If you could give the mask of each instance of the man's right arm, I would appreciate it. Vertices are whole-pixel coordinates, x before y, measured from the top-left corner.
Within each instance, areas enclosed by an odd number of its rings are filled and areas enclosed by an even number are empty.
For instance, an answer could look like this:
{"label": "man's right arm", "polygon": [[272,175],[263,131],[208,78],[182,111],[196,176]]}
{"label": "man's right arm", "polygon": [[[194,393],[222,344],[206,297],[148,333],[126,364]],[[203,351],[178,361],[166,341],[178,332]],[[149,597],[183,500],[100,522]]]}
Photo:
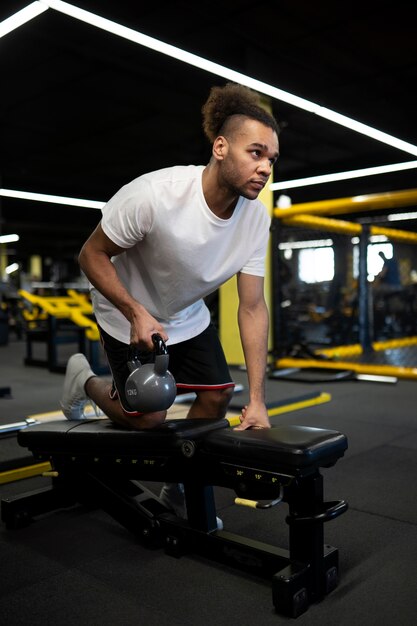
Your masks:
{"label": "man's right arm", "polygon": [[131,324],[131,343],[139,344],[143,348],[153,350],[153,345],[151,337],[156,331],[166,342],[168,337],[159,322],[136,300],[131,296],[118,277],[111,258],[126,251],[109,239],[99,224],[82,248],[79,257],[79,265],[93,286],[122,313]]}

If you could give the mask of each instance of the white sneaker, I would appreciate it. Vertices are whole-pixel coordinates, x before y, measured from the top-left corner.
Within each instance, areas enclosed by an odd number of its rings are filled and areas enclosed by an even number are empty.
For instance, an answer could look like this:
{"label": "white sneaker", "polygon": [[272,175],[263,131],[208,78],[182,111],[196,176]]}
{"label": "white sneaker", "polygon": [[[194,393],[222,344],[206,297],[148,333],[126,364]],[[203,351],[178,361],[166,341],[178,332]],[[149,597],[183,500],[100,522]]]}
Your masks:
{"label": "white sneaker", "polygon": [[[182,483],[165,483],[162,488],[159,497],[160,500],[165,507],[170,509],[174,512],[176,516],[186,520],[186,507],[185,502],[184,487]],[[218,531],[223,529],[223,521],[218,517],[216,517]]]}
{"label": "white sneaker", "polygon": [[84,408],[86,404],[91,402],[85,391],[85,385],[88,380],[96,375],[92,370],[86,358],[83,354],[79,353],[70,357],[67,364],[62,398],[61,399],[61,407],[64,414],[69,420],[78,420],[87,419],[84,415]]}

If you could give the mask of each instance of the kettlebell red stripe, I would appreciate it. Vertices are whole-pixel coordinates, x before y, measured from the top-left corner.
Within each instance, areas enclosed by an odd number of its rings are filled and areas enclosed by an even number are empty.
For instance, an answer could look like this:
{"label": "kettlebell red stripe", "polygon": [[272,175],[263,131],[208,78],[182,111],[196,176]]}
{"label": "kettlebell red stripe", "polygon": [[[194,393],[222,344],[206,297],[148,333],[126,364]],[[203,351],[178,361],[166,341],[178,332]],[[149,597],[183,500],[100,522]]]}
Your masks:
{"label": "kettlebell red stripe", "polygon": [[230,388],[234,388],[236,384],[232,382],[228,383],[214,385],[194,384],[177,383],[177,390],[180,395],[182,391],[184,392],[204,390],[218,390]]}

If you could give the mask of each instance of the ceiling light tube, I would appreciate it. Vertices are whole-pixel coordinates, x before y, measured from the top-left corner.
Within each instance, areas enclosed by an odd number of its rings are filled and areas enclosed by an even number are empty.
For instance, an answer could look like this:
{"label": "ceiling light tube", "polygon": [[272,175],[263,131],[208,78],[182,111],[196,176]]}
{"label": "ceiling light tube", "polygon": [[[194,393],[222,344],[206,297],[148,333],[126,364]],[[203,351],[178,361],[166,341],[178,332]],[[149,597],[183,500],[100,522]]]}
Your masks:
{"label": "ceiling light tube", "polygon": [[0,196],[19,199],[52,203],[65,205],[98,209],[102,209],[105,204],[105,202],[83,199],[53,195],[21,191],[8,189],[0,188]]}
{"label": "ceiling light tube", "polygon": [[283,242],[279,243],[278,248],[281,250],[293,250],[298,249],[330,247],[334,244],[332,239],[323,239],[321,240],[294,241],[287,242]]}
{"label": "ceiling light tube", "polygon": [[317,176],[272,183],[269,187],[271,191],[284,190],[312,185],[352,179],[356,178],[407,170],[417,168],[417,160],[407,162],[361,169]]}
{"label": "ceiling light tube", "polygon": [[8,235],[0,235],[0,244],[11,243],[19,241],[19,235],[15,234],[10,234]]}
{"label": "ceiling light tube", "polygon": [[390,214],[386,217],[388,221],[401,221],[417,219],[417,212],[413,211],[415,212],[392,214]]}
{"label": "ceiling light tube", "polygon": [[8,275],[18,270],[19,268],[19,264],[17,263],[12,263],[5,268],[5,273]]}
{"label": "ceiling light tube", "polygon": [[266,95],[322,117],[335,123],[408,153],[417,156],[417,146],[402,140],[315,103],[221,65],[129,28],[63,1],[59,0],[39,0],[42,4],[55,10],[138,44],[159,52],[183,62],[234,82],[239,83]]}
{"label": "ceiling light tube", "polygon": [[42,13],[48,9],[48,6],[41,2],[35,1],[6,19],[0,22],[0,38],[24,24]]}

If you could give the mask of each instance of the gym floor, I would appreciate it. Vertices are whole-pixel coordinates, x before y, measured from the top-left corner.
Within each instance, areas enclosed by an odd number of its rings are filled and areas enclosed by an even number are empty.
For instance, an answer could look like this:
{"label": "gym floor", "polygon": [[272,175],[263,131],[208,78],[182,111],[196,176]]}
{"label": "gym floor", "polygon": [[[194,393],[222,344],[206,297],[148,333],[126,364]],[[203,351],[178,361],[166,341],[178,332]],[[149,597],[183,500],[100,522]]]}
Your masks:
{"label": "gym floor", "polygon": [[[241,626],[258,624],[276,626],[291,621],[274,613],[270,583],[192,556],[186,556],[178,560],[143,547],[137,539],[103,512],[72,508],[46,516],[24,529],[9,532],[0,523],[0,614],[4,624],[39,626],[50,623],[69,625],[190,625]],[[349,503],[348,513],[325,525],[325,542],[339,549],[341,581],[336,590],[297,619],[297,624],[328,626],[360,624],[384,626],[415,626],[417,606],[417,387],[414,381],[400,380],[395,384],[348,381],[333,383],[305,383],[273,380],[267,383],[267,401],[292,400],[313,390],[331,393],[331,402],[276,416],[271,421],[336,429],[348,435],[349,451],[333,468],[323,470],[326,500],[346,499]],[[32,414],[57,410],[64,376],[50,373],[44,368],[23,366],[25,344],[12,338],[7,346],[0,346],[0,387],[11,386],[12,398],[0,398],[0,425],[18,421]],[[215,488],[218,512],[227,530],[285,548],[287,544],[286,504],[264,511],[236,507],[230,490]],[[0,460],[2,468],[17,466],[27,455],[13,436],[0,439]],[[50,479],[37,477],[0,485],[1,498],[44,486]],[[246,383],[245,373],[237,369],[232,371],[236,382]],[[161,485],[154,483],[150,487],[157,491]],[[245,391],[238,395],[245,404]]]}

